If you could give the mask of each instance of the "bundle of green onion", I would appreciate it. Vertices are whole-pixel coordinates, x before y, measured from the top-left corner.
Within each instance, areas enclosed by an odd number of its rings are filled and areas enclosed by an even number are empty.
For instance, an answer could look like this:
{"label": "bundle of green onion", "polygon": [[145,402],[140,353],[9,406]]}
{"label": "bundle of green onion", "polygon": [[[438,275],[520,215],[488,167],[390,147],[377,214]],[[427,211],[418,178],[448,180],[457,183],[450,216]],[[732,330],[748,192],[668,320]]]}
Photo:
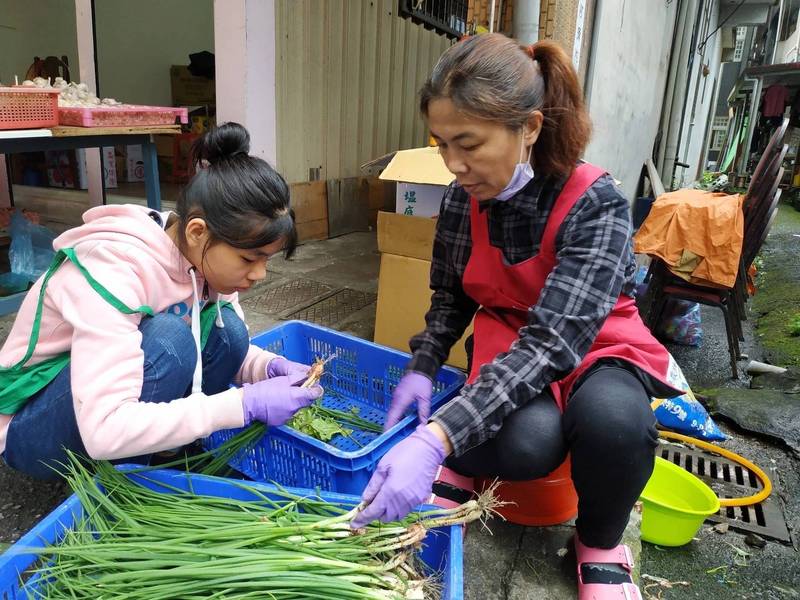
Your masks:
{"label": "bundle of green onion", "polygon": [[[176,489],[170,494],[159,493],[139,484],[106,463],[96,463],[94,475],[75,458],[67,468],[67,479],[81,502],[85,514],[56,546],[33,549],[42,556],[40,585],[30,598],[109,599],[214,599],[253,598],[282,599],[403,599],[437,597],[436,579],[425,575],[415,553],[429,529],[485,518],[495,505],[491,492],[454,509],[415,513],[401,522],[372,525],[353,534],[348,523],[362,506],[353,508],[328,503],[316,497],[299,497],[282,490],[275,501],[243,482],[230,483],[247,490],[258,500],[244,501],[195,494]],[[134,476],[147,479],[146,470]]]}

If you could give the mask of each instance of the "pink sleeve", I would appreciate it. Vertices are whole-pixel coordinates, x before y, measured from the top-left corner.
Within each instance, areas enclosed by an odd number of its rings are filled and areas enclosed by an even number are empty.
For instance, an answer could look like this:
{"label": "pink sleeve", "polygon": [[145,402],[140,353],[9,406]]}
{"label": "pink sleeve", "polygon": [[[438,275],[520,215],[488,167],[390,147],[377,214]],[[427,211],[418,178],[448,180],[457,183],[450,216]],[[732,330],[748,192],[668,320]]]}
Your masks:
{"label": "pink sleeve", "polygon": [[[240,385],[243,383],[254,383],[266,379],[266,369],[269,362],[278,355],[251,344],[241,367],[234,379],[235,383]],[[238,293],[220,296],[220,299],[230,302],[235,312],[242,320],[246,324],[243,311],[238,300]]]}
{"label": "pink sleeve", "polygon": [[242,366],[235,379],[235,383],[239,384],[246,383],[254,383],[266,379],[266,369],[269,362],[277,355],[251,344]]}
{"label": "pink sleeve", "polygon": [[[159,451],[186,444],[220,429],[243,426],[243,417],[240,389],[233,389],[211,396],[200,394],[159,403],[139,402],[143,380],[143,356],[139,326],[140,314],[127,315],[120,312],[95,292],[72,264],[64,264],[51,281],[52,297],[57,309],[74,329],[71,351],[71,381],[77,424],[88,454],[94,459],[116,459]],[[86,254],[79,253],[80,260],[91,274],[129,307],[144,305],[147,295],[141,274],[113,249],[96,246]]]}

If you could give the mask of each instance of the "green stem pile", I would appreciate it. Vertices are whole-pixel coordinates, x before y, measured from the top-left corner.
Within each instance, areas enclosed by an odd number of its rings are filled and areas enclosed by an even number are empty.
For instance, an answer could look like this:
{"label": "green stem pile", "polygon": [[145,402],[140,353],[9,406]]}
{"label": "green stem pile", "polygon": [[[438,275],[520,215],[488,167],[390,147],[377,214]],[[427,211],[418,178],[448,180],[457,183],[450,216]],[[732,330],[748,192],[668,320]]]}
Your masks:
{"label": "green stem pile", "polygon": [[299,410],[287,424],[294,429],[321,441],[327,442],[337,435],[342,435],[350,439],[357,445],[362,446],[352,435],[354,429],[359,429],[369,433],[378,434],[382,433],[382,427],[359,416],[356,407],[348,411],[344,411],[323,406],[321,402],[317,401],[310,406]]}
{"label": "green stem pile", "polygon": [[[169,495],[146,488],[104,462],[96,464],[94,475],[74,457],[67,467],[67,478],[84,509],[84,515],[57,545],[32,550],[42,555],[45,564],[38,569],[42,577],[38,591],[30,592],[31,599],[142,599],[155,600],[223,598],[312,599],[410,599],[436,593],[436,583],[423,574],[415,554],[428,530],[484,518],[496,505],[490,493],[453,509],[416,513],[399,522],[384,524],[374,523],[355,534],[348,523],[362,509],[328,503],[316,497],[299,497],[280,489],[275,500],[242,482],[228,483],[248,491],[256,500],[246,501],[199,495],[174,488]],[[148,474],[140,472],[133,477],[146,480]]]}
{"label": "green stem pile", "polygon": [[217,447],[192,456],[185,456],[170,462],[160,464],[153,467],[143,467],[137,471],[145,471],[155,469],[178,468],[184,468],[193,472],[208,475],[225,475],[233,471],[227,464],[241,452],[245,452],[254,447],[266,432],[266,425],[262,423],[254,423],[236,434]]}

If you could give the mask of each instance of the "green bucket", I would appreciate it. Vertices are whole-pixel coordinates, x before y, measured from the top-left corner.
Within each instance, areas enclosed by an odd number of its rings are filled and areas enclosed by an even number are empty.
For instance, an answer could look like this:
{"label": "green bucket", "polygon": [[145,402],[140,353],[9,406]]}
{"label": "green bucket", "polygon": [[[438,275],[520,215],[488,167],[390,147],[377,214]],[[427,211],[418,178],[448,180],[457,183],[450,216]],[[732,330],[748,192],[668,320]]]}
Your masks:
{"label": "green bucket", "polygon": [[641,531],[641,538],[648,542],[664,546],[678,546],[686,544],[691,541],[707,517],[718,512],[720,508],[719,500],[711,488],[694,475],[669,461],[656,457],[653,472],[640,497],[643,504]]}

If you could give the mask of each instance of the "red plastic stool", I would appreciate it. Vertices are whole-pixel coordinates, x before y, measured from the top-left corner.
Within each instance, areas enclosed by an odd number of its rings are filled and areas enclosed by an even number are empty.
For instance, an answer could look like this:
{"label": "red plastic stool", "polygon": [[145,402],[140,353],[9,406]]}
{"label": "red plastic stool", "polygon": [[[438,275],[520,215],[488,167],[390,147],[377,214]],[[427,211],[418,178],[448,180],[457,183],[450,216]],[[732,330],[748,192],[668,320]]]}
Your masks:
{"label": "red plastic stool", "polygon": [[[495,494],[498,499],[508,503],[496,511],[507,520],[516,524],[532,526],[547,526],[562,523],[571,519],[577,515],[578,498],[571,477],[569,456],[560,466],[547,476],[529,481],[501,481]],[[486,479],[475,479],[476,488],[482,490],[492,485],[494,480]]]}
{"label": "red plastic stool", "polygon": [[461,475],[442,465],[440,466],[434,481],[433,488],[433,494],[428,502],[443,508],[454,508],[472,497],[475,488],[474,479],[471,477]]}

